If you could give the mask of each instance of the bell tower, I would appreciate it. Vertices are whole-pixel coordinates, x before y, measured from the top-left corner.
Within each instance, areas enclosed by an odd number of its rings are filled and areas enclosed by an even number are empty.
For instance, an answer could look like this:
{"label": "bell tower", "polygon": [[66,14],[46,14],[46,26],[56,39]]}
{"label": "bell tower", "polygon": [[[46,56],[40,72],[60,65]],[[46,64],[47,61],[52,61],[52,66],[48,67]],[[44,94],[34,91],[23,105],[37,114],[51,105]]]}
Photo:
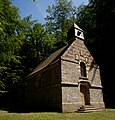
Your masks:
{"label": "bell tower", "polygon": [[68,32],[67,36],[68,34],[68,40],[72,39],[73,38],[78,38],[82,40],[84,40],[84,36],[83,31],[79,26],[74,23],[73,25]]}

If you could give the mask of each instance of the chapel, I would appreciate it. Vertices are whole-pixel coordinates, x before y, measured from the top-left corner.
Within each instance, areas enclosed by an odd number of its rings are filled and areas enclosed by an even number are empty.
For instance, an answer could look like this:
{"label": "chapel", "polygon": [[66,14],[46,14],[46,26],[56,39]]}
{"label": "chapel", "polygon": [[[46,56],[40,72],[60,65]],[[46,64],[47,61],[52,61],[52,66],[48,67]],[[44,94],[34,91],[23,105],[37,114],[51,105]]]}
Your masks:
{"label": "chapel", "polygon": [[103,88],[101,83],[100,70],[93,57],[89,51],[84,43],[85,39],[84,38],[83,30],[77,25],[74,23],[70,30],[68,32],[68,44],[55,52],[52,54],[37,66],[29,76],[28,74],[26,81],[25,102],[28,107],[36,109],[41,109],[45,111],[45,109],[53,111],[62,112],[70,112],[89,111],[100,111],[105,109],[105,106],[103,100],[103,95],[102,90]]}

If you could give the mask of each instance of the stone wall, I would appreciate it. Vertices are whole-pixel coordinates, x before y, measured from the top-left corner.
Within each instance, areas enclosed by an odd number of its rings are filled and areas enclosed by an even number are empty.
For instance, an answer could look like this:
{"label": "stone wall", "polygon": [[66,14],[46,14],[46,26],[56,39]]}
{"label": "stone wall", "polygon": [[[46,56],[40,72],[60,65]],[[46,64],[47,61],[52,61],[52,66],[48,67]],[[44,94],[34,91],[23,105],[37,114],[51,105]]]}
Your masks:
{"label": "stone wall", "polygon": [[61,58],[64,59],[71,61],[77,62],[82,61],[86,62],[88,66],[89,65],[90,65],[93,59],[90,53],[84,44],[84,41],[80,40],[77,38],[75,38],[75,39],[65,52]]}
{"label": "stone wall", "polygon": [[[62,88],[62,111],[65,112],[75,112],[82,104],[83,103],[81,99],[80,86],[79,82],[83,80],[84,82],[87,81],[89,82],[87,87],[89,87],[90,95],[90,103],[94,105],[96,107],[104,108],[103,96],[102,92],[102,88],[101,83],[99,66],[96,64],[93,58],[88,50],[84,44],[84,41],[80,40],[76,38],[76,39],[65,52],[61,57],[61,66],[62,82],[61,80]],[[86,66],[87,79],[81,79],[80,62],[84,62]]]}
{"label": "stone wall", "polygon": [[51,109],[49,110],[53,109],[54,111],[54,109],[58,111],[61,111],[61,91],[60,80],[61,82],[60,77],[61,79],[60,72],[61,74],[60,69],[60,63],[59,61],[54,64],[53,64],[45,69],[37,73],[28,79],[26,85],[27,83],[26,92],[26,104],[31,107],[41,108],[45,110],[46,109]]}
{"label": "stone wall", "polygon": [[93,68],[90,67],[88,71],[88,77],[91,84],[97,86],[102,86],[101,82],[100,73],[99,67],[91,67]]}
{"label": "stone wall", "polygon": [[80,106],[81,102],[80,104],[80,92],[79,88],[75,85],[71,85],[69,84],[64,86],[63,84],[62,91],[62,112],[73,112],[77,111],[77,110]]}
{"label": "stone wall", "polygon": [[79,78],[80,76],[81,78],[80,63],[83,62],[84,62],[86,66],[86,69],[87,77],[89,81],[92,85],[101,86],[101,82],[99,66],[95,63],[95,61],[86,47],[84,43],[84,41],[80,40],[76,38],[76,39],[65,52],[61,57],[62,61],[61,63],[63,64],[61,64],[62,68],[61,66],[62,76],[62,82],[74,82],[74,83],[78,82]]}
{"label": "stone wall", "polygon": [[61,67],[62,81],[61,80],[62,83],[66,82],[67,84],[67,82],[74,83],[78,83],[79,77],[80,77],[79,74],[80,74],[78,70],[79,68],[78,69],[78,64],[74,62],[63,60],[61,60]]}
{"label": "stone wall", "polygon": [[96,108],[100,108],[104,109],[105,107],[103,100],[103,97],[102,88],[90,88],[90,101],[91,105],[95,106]]}
{"label": "stone wall", "polygon": [[62,95],[63,95],[62,99],[62,103],[71,103],[80,102],[80,93],[78,89],[78,87],[73,86],[69,85],[69,87],[64,86],[66,87],[62,87]]}

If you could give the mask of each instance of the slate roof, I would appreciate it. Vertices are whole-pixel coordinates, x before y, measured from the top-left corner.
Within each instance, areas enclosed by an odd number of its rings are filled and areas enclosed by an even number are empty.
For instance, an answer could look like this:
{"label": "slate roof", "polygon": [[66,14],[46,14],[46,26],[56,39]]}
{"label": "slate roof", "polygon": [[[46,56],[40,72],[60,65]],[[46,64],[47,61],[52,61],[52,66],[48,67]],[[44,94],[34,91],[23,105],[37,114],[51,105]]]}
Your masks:
{"label": "slate roof", "polygon": [[58,59],[64,52],[68,47],[68,45],[67,45],[63,47],[58,50],[57,51],[53,53],[47,58],[42,62],[34,69],[32,73],[27,76],[28,77],[38,72],[46,67],[50,64]]}

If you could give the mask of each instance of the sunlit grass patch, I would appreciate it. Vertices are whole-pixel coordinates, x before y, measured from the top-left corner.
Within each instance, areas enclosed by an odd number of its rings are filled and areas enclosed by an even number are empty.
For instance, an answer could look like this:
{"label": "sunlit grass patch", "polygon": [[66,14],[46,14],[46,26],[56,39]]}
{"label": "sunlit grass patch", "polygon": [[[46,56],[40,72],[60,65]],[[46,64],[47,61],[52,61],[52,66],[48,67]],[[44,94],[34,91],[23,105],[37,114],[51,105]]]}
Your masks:
{"label": "sunlit grass patch", "polygon": [[107,109],[107,110],[103,112],[99,112],[85,113],[62,113],[50,112],[46,112],[30,113],[9,113],[6,111],[0,111],[0,120],[115,120],[115,109]]}

